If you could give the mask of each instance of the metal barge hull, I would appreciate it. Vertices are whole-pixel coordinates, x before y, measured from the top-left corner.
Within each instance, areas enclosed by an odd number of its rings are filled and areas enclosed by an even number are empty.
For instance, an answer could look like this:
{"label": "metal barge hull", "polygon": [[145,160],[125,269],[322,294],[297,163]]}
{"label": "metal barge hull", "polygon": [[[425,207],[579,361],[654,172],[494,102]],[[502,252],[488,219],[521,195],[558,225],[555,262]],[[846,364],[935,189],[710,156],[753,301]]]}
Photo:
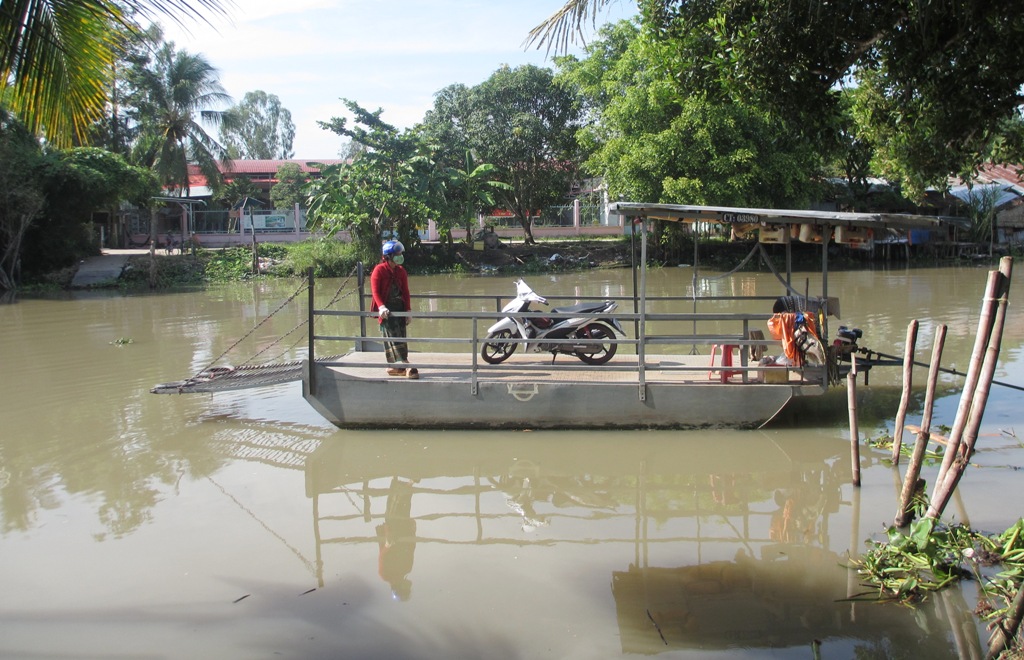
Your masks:
{"label": "metal barge hull", "polygon": [[[759,382],[731,382],[739,376],[724,381],[713,372],[678,370],[699,365],[707,356],[649,356],[643,385],[638,382],[636,368],[617,371],[543,371],[543,361],[523,359],[521,372],[512,365],[499,371],[452,369],[453,361],[469,361],[469,356],[441,353],[411,355],[421,374],[419,381],[384,376],[383,356],[379,353],[352,352],[333,365],[316,363],[311,374],[309,361],[304,364],[303,396],[325,418],[341,428],[527,429],[758,428],[770,420],[795,396],[822,394],[821,384],[797,382],[770,384]],[[613,359],[609,367],[621,360],[623,365],[636,364],[634,356]]]}

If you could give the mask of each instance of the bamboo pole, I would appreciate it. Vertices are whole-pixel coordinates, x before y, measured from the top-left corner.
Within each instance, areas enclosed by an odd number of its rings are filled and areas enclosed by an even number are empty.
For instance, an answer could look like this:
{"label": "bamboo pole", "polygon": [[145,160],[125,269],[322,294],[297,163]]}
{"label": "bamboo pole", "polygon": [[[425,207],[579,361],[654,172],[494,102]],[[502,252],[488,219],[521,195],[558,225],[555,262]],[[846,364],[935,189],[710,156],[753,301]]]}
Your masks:
{"label": "bamboo pole", "polygon": [[921,465],[930,437],[930,425],[932,421],[935,394],[947,328],[945,325],[939,325],[934,342],[928,379],[921,426],[918,432],[913,452],[908,467],[900,497],[900,507],[894,520],[894,526],[902,527],[909,523],[912,518],[912,501],[914,494],[918,487]]}
{"label": "bamboo pole", "polygon": [[912,382],[912,376],[919,324],[918,320],[914,319],[908,325],[903,364],[903,389],[894,427],[892,457],[893,465],[898,466],[900,457],[905,420],[911,394]]}
{"label": "bamboo pole", "polygon": [[949,469],[958,453],[962,435],[966,423],[971,401],[978,381],[982,361],[991,331],[993,301],[996,296],[999,277],[997,271],[990,272],[983,301],[976,338],[965,379],[959,404],[949,436],[950,441],[946,449],[933,491],[933,500]]}
{"label": "bamboo pole", "polygon": [[1005,620],[999,623],[993,632],[986,656],[986,660],[994,659],[1009,646],[1019,628],[1024,611],[1024,586],[1020,586],[1010,608],[1010,613]]}
{"label": "bamboo pole", "polygon": [[1005,322],[1012,271],[1012,257],[1004,257],[1000,263],[1000,270],[992,273],[997,282],[993,323],[985,351],[983,363],[979,375],[979,382],[972,398],[966,429],[963,434],[959,449],[950,468],[936,485],[928,512],[928,517],[939,517],[944,509],[963,474],[976,444],[999,356],[1002,335]]}
{"label": "bamboo pole", "polygon": [[847,376],[847,385],[848,399],[852,468],[852,485],[859,488],[861,484],[860,470],[859,433],[857,415],[856,384],[857,369],[856,362],[856,355],[851,355],[851,368]]}

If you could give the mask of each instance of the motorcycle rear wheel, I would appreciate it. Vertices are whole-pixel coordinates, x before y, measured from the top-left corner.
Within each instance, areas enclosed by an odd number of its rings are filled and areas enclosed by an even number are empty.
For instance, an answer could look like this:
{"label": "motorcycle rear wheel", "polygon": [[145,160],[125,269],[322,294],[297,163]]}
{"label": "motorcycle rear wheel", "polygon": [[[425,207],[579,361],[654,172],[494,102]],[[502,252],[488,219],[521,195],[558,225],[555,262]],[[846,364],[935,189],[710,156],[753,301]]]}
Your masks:
{"label": "motorcycle rear wheel", "polygon": [[515,337],[511,330],[505,329],[489,334],[483,344],[481,350],[481,356],[484,361],[490,364],[497,364],[502,362],[509,358],[516,350],[518,343],[510,341],[500,341]]}
{"label": "motorcycle rear wheel", "polygon": [[586,343],[596,342],[600,344],[593,353],[576,352],[575,356],[585,363],[593,365],[599,365],[607,363],[616,353],[618,344],[607,341],[615,338],[615,333],[611,328],[601,323],[590,323],[579,329],[575,335]]}

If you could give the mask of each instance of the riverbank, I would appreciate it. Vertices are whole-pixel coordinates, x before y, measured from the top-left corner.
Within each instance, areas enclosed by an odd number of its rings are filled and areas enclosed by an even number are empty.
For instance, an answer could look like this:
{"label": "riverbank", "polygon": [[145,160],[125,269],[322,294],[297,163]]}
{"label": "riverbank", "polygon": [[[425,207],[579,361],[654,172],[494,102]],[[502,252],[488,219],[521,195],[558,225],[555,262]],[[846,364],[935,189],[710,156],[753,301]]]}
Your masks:
{"label": "riverbank", "polygon": [[[53,274],[26,289],[108,288],[170,288],[265,277],[301,277],[312,266],[318,277],[343,277],[352,272],[357,262],[376,263],[375,255],[360,255],[351,244],[316,241],[284,245],[268,243],[258,244],[255,259],[251,246],[201,250],[195,253],[171,254],[158,250],[151,268],[149,250],[104,250],[104,254]],[[635,262],[633,252],[638,247],[626,237],[546,240],[534,244],[502,243],[495,247],[426,243],[409,250],[406,267],[412,275],[449,273],[512,275],[626,267]],[[755,244],[711,239],[699,243],[701,268],[712,270],[732,270],[748,256]],[[876,261],[870,252],[830,245],[830,269],[871,267]],[[649,256],[652,265],[670,267],[691,263],[693,255],[692,243],[670,249],[650,249]],[[791,246],[791,256],[795,270],[819,269],[821,258],[819,246],[798,243]],[[908,254],[912,264],[933,266],[942,263],[959,263],[963,261],[938,258],[933,251],[920,250]],[[785,247],[777,245],[763,246],[778,268],[785,263]],[[743,268],[750,271],[766,270],[760,259],[751,259]],[[83,267],[95,271],[103,271],[103,276],[82,277]],[[972,259],[972,263],[987,264],[987,259]]]}

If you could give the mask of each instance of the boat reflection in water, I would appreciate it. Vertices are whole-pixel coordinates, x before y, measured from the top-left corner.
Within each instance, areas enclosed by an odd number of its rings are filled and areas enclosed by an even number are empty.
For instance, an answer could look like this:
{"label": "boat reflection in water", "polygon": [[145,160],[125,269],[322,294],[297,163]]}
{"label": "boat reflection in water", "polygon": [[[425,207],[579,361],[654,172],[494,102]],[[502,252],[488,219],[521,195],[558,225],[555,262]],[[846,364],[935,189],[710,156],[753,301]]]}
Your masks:
{"label": "boat reflection in water", "polygon": [[[393,440],[377,434],[354,434],[327,440],[310,456],[306,466],[306,495],[312,500],[318,579],[322,587],[326,548],[331,546],[378,543],[380,577],[388,582],[396,599],[410,599],[417,571],[428,573],[431,567],[413,567],[416,550],[435,544],[460,555],[462,564],[473,564],[473,546],[539,546],[542,559],[562,564],[569,556],[583,578],[569,578],[552,589],[587,589],[573,580],[608,581],[607,566],[620,561],[624,568],[610,573],[612,596],[604,611],[616,618],[623,652],[652,654],[674,649],[799,648],[803,654],[817,640],[827,640],[832,657],[853,657],[855,649],[904,650],[922,657],[957,657],[957,646],[977,647],[979,642],[961,631],[972,620],[960,594],[940,596],[917,613],[900,606],[850,602],[847,597],[863,590],[846,567],[850,538],[860,547],[857,506],[841,497],[849,489],[849,444],[815,435],[785,439],[768,433],[678,434],[507,433],[487,436],[419,432]],[[837,516],[844,522],[836,544],[829,523]],[[500,589],[502,565],[486,568]],[[602,569],[590,570],[599,556]]]}

